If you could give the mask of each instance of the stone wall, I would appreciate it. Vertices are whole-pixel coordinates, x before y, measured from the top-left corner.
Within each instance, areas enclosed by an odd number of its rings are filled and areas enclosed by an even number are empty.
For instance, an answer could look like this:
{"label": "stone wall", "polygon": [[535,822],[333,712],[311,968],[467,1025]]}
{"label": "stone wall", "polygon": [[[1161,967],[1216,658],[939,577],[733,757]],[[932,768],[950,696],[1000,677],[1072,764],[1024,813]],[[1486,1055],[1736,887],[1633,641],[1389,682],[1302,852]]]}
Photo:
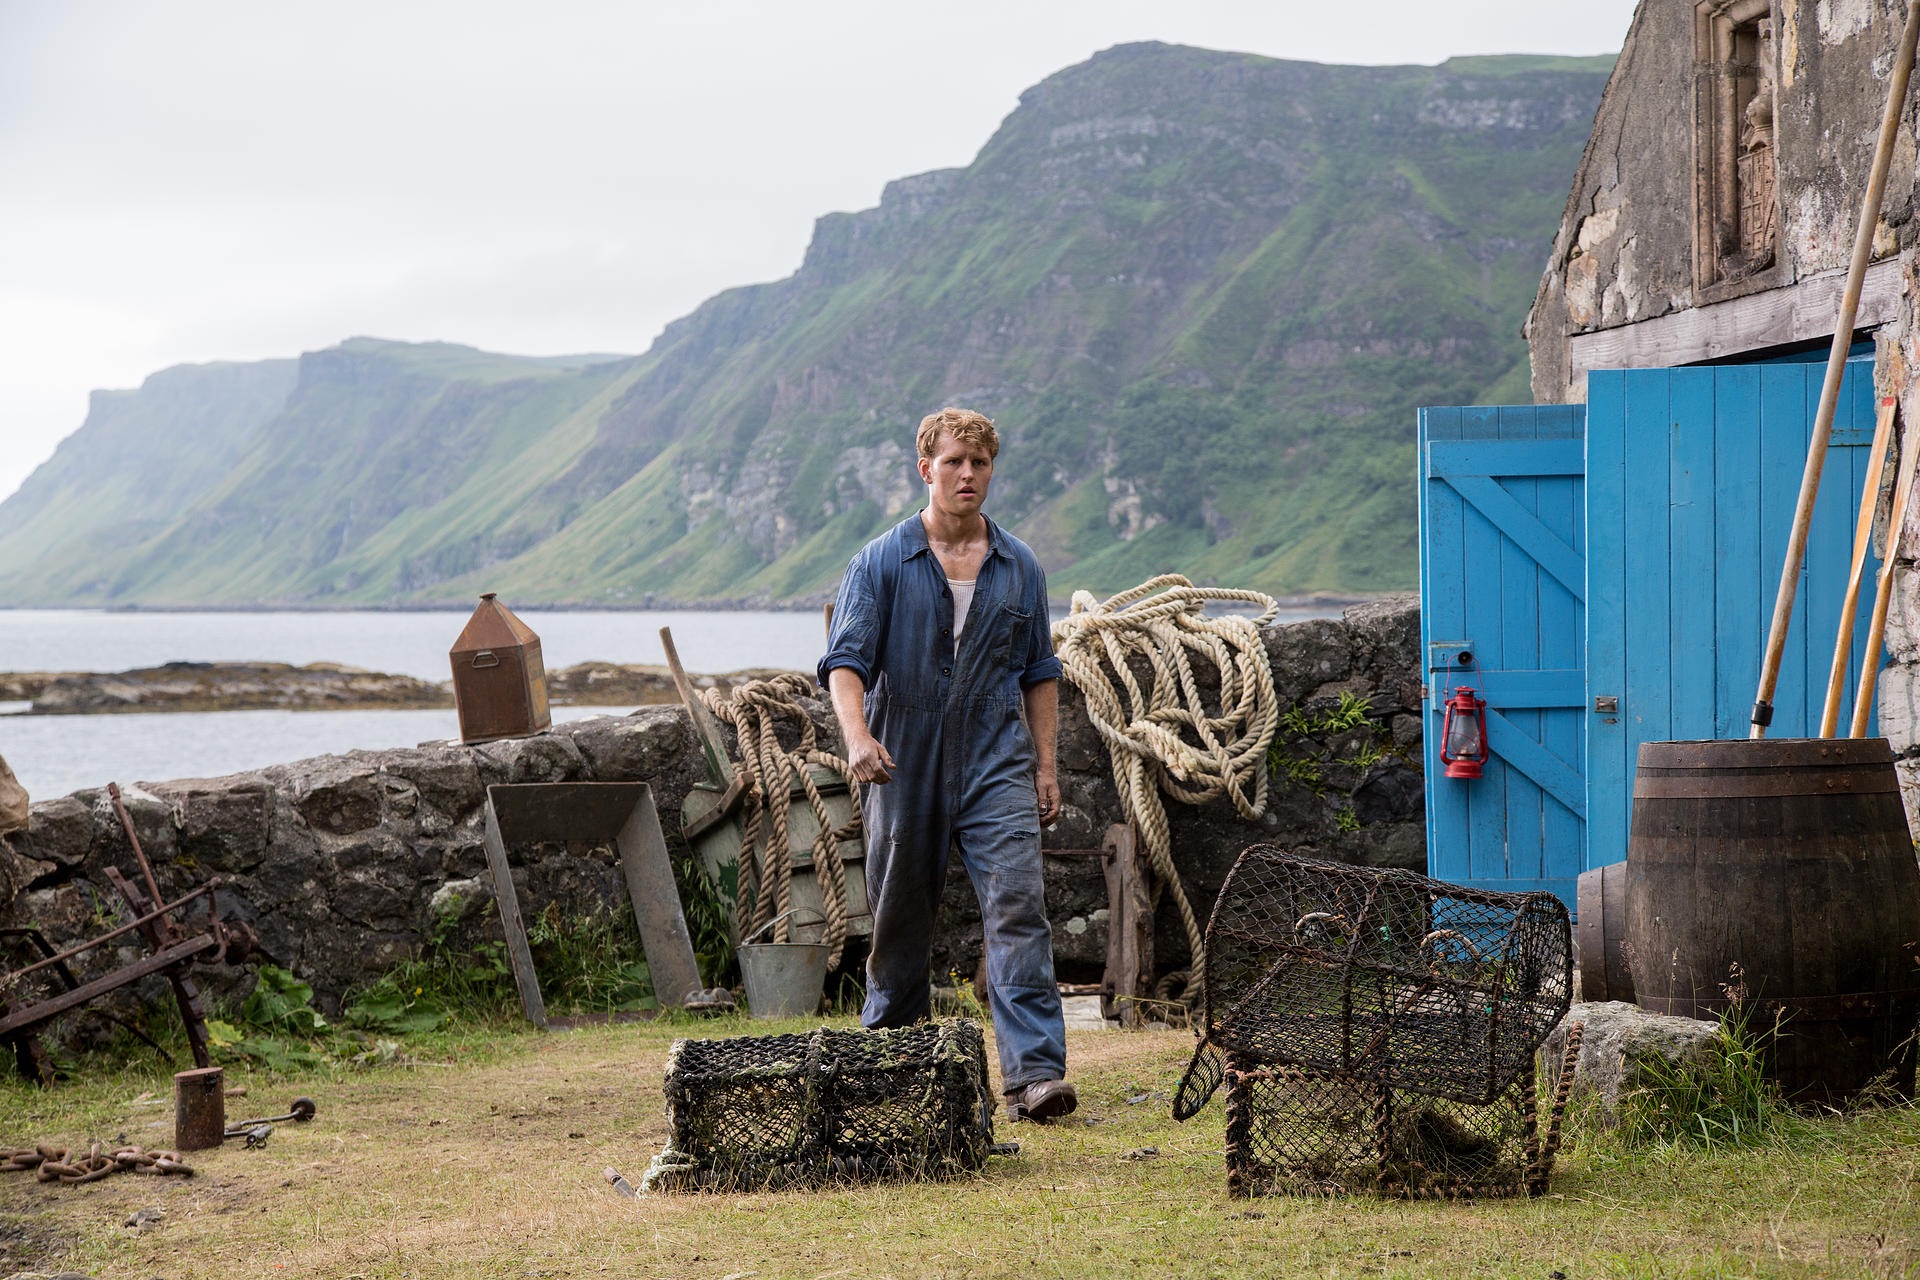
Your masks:
{"label": "stone wall", "polygon": [[[1706,183],[1697,98],[1713,88],[1695,48],[1696,5],[1690,0],[1642,0],[1598,111],[1527,326],[1534,399],[1541,404],[1585,401],[1585,374],[1571,367],[1571,338],[1776,288],[1846,268],[1888,88],[1888,72],[1907,6],[1900,0],[1772,0],[1768,19],[1775,36],[1768,50],[1777,172],[1777,253],[1764,268],[1702,284],[1696,266],[1697,210]],[[1914,220],[1916,173],[1914,102],[1910,98],[1897,140],[1874,257],[1911,256],[1920,234]]]}
{"label": "stone wall", "polygon": [[[122,788],[143,845],[170,894],[218,873],[227,912],[253,923],[267,958],[312,982],[325,1008],[423,944],[441,911],[465,916],[467,938],[498,937],[482,843],[485,785],[510,782],[649,780],[676,853],[681,801],[701,773],[700,757],[680,707],[646,707],[629,716],[569,723],[533,737],[472,746],[450,744],[322,757],[221,778],[148,783]],[[1348,609],[1345,617],[1270,628],[1265,634],[1283,709],[1296,712],[1280,744],[1269,812],[1260,822],[1246,823],[1222,803],[1198,810],[1172,805],[1176,846],[1196,908],[1205,913],[1240,848],[1259,839],[1371,864],[1424,865],[1417,602],[1399,597]],[[38,925],[58,944],[102,931],[116,910],[104,869],[133,870],[130,853],[104,791],[91,790],[33,805],[30,828],[0,841],[0,925]],[[1076,692],[1064,684],[1060,762],[1067,809],[1046,840],[1051,848],[1091,847],[1120,815],[1107,759]],[[513,850],[515,884],[529,917],[556,903],[569,914],[626,901],[623,883],[608,851],[539,846]],[[1105,947],[1105,894],[1096,859],[1049,859],[1049,904],[1064,979],[1097,980]],[[979,956],[978,912],[964,874],[949,875],[935,966],[971,974]],[[1183,962],[1187,944],[1171,909],[1161,910],[1156,945],[1165,970]],[[1350,721],[1364,701],[1366,723],[1321,729],[1340,710],[1344,693]],[[216,991],[242,988],[244,973],[213,977]]]}

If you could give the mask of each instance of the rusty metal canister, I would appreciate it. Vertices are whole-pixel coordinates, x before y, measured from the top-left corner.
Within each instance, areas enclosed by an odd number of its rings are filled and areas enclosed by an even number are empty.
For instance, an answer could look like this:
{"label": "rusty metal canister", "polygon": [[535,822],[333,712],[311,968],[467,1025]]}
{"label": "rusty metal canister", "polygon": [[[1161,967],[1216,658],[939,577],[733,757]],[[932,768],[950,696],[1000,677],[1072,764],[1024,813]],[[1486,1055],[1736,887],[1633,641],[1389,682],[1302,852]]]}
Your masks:
{"label": "rusty metal canister", "polygon": [[548,728],[551,722],[540,638],[490,592],[480,596],[480,602],[450,651],[453,688],[462,741],[471,743],[534,734]]}
{"label": "rusty metal canister", "polygon": [[223,1068],[215,1066],[184,1071],[175,1074],[175,1147],[182,1151],[218,1148],[224,1140],[225,1121]]}

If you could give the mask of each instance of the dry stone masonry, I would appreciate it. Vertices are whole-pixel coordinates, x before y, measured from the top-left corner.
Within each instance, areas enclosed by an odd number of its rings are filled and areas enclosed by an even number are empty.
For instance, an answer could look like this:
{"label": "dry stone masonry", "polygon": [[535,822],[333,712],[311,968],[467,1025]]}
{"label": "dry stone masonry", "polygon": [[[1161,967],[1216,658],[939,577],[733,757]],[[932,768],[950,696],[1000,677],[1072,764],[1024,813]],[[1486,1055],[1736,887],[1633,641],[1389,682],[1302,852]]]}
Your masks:
{"label": "dry stone masonry", "polygon": [[[511,782],[649,781],[677,855],[680,802],[702,774],[701,756],[681,708],[655,705],[631,714],[562,724],[536,736],[470,746],[446,743],[320,757],[225,777],[122,784],[137,829],[167,891],[222,876],[225,910],[255,926],[266,958],[310,981],[327,1009],[447,928],[463,945],[499,937],[482,843],[485,786]],[[1403,595],[1349,608],[1344,617],[1271,627],[1263,634],[1288,722],[1272,758],[1277,773],[1269,812],[1260,822],[1242,822],[1227,805],[1172,810],[1175,847],[1196,902],[1210,904],[1239,850],[1259,839],[1360,863],[1420,868],[1424,865],[1417,601]],[[116,909],[104,869],[132,862],[103,790],[85,790],[32,806],[30,827],[0,841],[0,925],[38,925],[58,944],[93,935]],[[1091,848],[1120,814],[1105,753],[1075,691],[1064,688],[1060,756],[1066,811],[1045,840],[1049,848]],[[552,845],[513,851],[515,887],[530,918],[552,905],[571,915],[626,901],[612,851]],[[1098,980],[1106,946],[1106,899],[1096,860],[1054,858],[1048,866],[1049,907],[1063,980]],[[971,975],[980,955],[978,908],[958,868],[948,878],[935,969]],[[1156,943],[1163,970],[1184,963],[1185,941],[1177,919],[1163,911]],[[818,701],[812,714],[831,733],[829,709]],[[226,983],[230,994],[249,980],[237,972]]]}

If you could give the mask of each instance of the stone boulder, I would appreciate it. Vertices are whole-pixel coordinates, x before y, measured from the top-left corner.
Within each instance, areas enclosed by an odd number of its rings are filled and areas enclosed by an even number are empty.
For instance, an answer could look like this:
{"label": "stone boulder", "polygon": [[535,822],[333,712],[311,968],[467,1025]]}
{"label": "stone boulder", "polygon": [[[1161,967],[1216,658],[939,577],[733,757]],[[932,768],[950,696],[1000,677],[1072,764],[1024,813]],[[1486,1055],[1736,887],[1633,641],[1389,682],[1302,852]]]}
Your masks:
{"label": "stone boulder", "polygon": [[1652,1060],[1673,1062],[1700,1061],[1720,1030],[1717,1023],[1645,1012],[1632,1003],[1616,1002],[1575,1003],[1566,1019],[1551,1032],[1542,1052],[1549,1077],[1555,1076],[1564,1057],[1567,1031],[1574,1022],[1586,1024],[1575,1068],[1574,1094],[1591,1094],[1597,1098],[1604,1118],[1616,1119],[1622,1099],[1639,1086],[1644,1065]]}

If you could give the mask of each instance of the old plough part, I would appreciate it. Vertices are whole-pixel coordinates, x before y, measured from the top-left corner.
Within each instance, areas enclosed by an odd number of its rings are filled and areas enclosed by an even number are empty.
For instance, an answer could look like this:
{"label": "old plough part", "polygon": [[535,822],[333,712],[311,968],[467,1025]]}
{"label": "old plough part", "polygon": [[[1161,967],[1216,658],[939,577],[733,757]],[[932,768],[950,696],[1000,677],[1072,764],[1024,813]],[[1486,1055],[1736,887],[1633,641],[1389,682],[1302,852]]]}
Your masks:
{"label": "old plough part", "polygon": [[[113,867],[104,873],[134,918],[105,934],[55,953],[36,930],[9,930],[9,934],[35,942],[43,958],[0,976],[0,1042],[12,1047],[22,1076],[44,1082],[51,1079],[51,1066],[36,1040],[37,1029],[59,1016],[150,975],[163,974],[173,987],[196,1066],[211,1066],[205,1007],[191,968],[197,963],[242,962],[257,943],[245,923],[221,921],[218,913],[218,876],[169,903],[164,900],[116,784],[107,789],[145,883],[144,891]],[[150,953],[88,982],[78,982],[67,962],[130,934],[138,934]],[[207,900],[207,917],[198,927],[186,928],[173,917],[201,897]],[[51,994],[28,996],[30,978],[38,985],[59,985]]]}

